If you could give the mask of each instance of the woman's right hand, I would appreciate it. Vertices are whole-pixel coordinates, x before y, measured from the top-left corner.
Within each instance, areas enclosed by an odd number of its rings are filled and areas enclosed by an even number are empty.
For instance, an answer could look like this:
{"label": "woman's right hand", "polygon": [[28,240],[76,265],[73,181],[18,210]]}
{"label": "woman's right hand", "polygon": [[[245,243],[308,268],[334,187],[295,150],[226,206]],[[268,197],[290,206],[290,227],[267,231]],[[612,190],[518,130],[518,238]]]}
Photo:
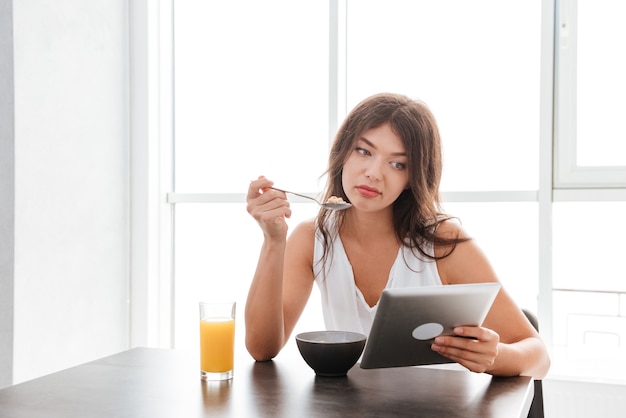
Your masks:
{"label": "woman's right hand", "polygon": [[257,180],[252,181],[249,186],[247,197],[247,211],[257,222],[260,226],[266,238],[286,240],[288,227],[285,219],[291,217],[291,211],[289,203],[284,193],[270,188],[274,183],[261,175]]}

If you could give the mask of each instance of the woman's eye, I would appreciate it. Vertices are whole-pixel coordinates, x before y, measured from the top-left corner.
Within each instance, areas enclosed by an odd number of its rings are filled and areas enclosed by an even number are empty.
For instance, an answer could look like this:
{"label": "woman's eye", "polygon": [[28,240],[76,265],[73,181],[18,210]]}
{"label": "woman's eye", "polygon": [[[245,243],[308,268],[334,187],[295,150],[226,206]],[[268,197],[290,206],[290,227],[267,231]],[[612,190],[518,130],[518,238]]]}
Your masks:
{"label": "woman's eye", "polygon": [[406,163],[394,162],[389,163],[396,169],[400,170],[404,170],[406,167]]}
{"label": "woman's eye", "polygon": [[361,154],[366,156],[370,156],[372,154],[367,150],[365,149],[360,147],[356,147],[356,151]]}

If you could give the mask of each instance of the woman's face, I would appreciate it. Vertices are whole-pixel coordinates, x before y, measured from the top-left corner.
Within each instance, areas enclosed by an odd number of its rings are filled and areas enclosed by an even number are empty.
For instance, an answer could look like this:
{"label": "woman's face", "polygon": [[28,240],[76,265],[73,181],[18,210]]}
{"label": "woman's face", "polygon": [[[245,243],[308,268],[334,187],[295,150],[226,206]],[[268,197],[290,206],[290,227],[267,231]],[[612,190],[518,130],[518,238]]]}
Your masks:
{"label": "woman's face", "polygon": [[343,189],[352,205],[359,210],[376,211],[389,207],[408,186],[408,158],[401,138],[394,133],[389,124],[384,124],[378,127],[368,130],[357,140],[343,167],[342,180]]}

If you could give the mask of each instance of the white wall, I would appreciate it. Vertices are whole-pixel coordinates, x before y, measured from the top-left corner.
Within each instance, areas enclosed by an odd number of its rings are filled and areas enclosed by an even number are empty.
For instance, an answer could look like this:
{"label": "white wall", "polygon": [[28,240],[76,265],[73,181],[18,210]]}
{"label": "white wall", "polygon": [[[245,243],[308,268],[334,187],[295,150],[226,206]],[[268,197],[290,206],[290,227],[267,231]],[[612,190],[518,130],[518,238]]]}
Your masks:
{"label": "white wall", "polygon": [[12,16],[12,2],[0,2],[0,388],[9,385],[12,380],[13,334],[13,278],[14,256],[14,136],[13,65]]}
{"label": "white wall", "polygon": [[[130,211],[128,87],[128,2],[121,0],[65,0],[61,1],[23,0],[13,2],[15,121],[15,193],[14,294],[13,379],[15,383],[129,348],[129,215]],[[0,201],[0,210],[5,214],[8,210]]]}

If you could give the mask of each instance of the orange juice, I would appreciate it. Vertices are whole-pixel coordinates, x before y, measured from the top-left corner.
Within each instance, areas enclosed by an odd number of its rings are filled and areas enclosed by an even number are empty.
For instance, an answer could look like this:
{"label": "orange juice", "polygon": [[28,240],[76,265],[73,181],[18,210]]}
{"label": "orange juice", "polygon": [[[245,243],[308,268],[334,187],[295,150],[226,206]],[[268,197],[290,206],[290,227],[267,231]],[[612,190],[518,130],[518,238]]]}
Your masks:
{"label": "orange juice", "polygon": [[202,372],[217,373],[223,373],[233,370],[234,362],[234,350],[235,320],[231,318],[227,318],[221,319],[218,318],[209,320],[200,320],[200,327],[201,367]]}

